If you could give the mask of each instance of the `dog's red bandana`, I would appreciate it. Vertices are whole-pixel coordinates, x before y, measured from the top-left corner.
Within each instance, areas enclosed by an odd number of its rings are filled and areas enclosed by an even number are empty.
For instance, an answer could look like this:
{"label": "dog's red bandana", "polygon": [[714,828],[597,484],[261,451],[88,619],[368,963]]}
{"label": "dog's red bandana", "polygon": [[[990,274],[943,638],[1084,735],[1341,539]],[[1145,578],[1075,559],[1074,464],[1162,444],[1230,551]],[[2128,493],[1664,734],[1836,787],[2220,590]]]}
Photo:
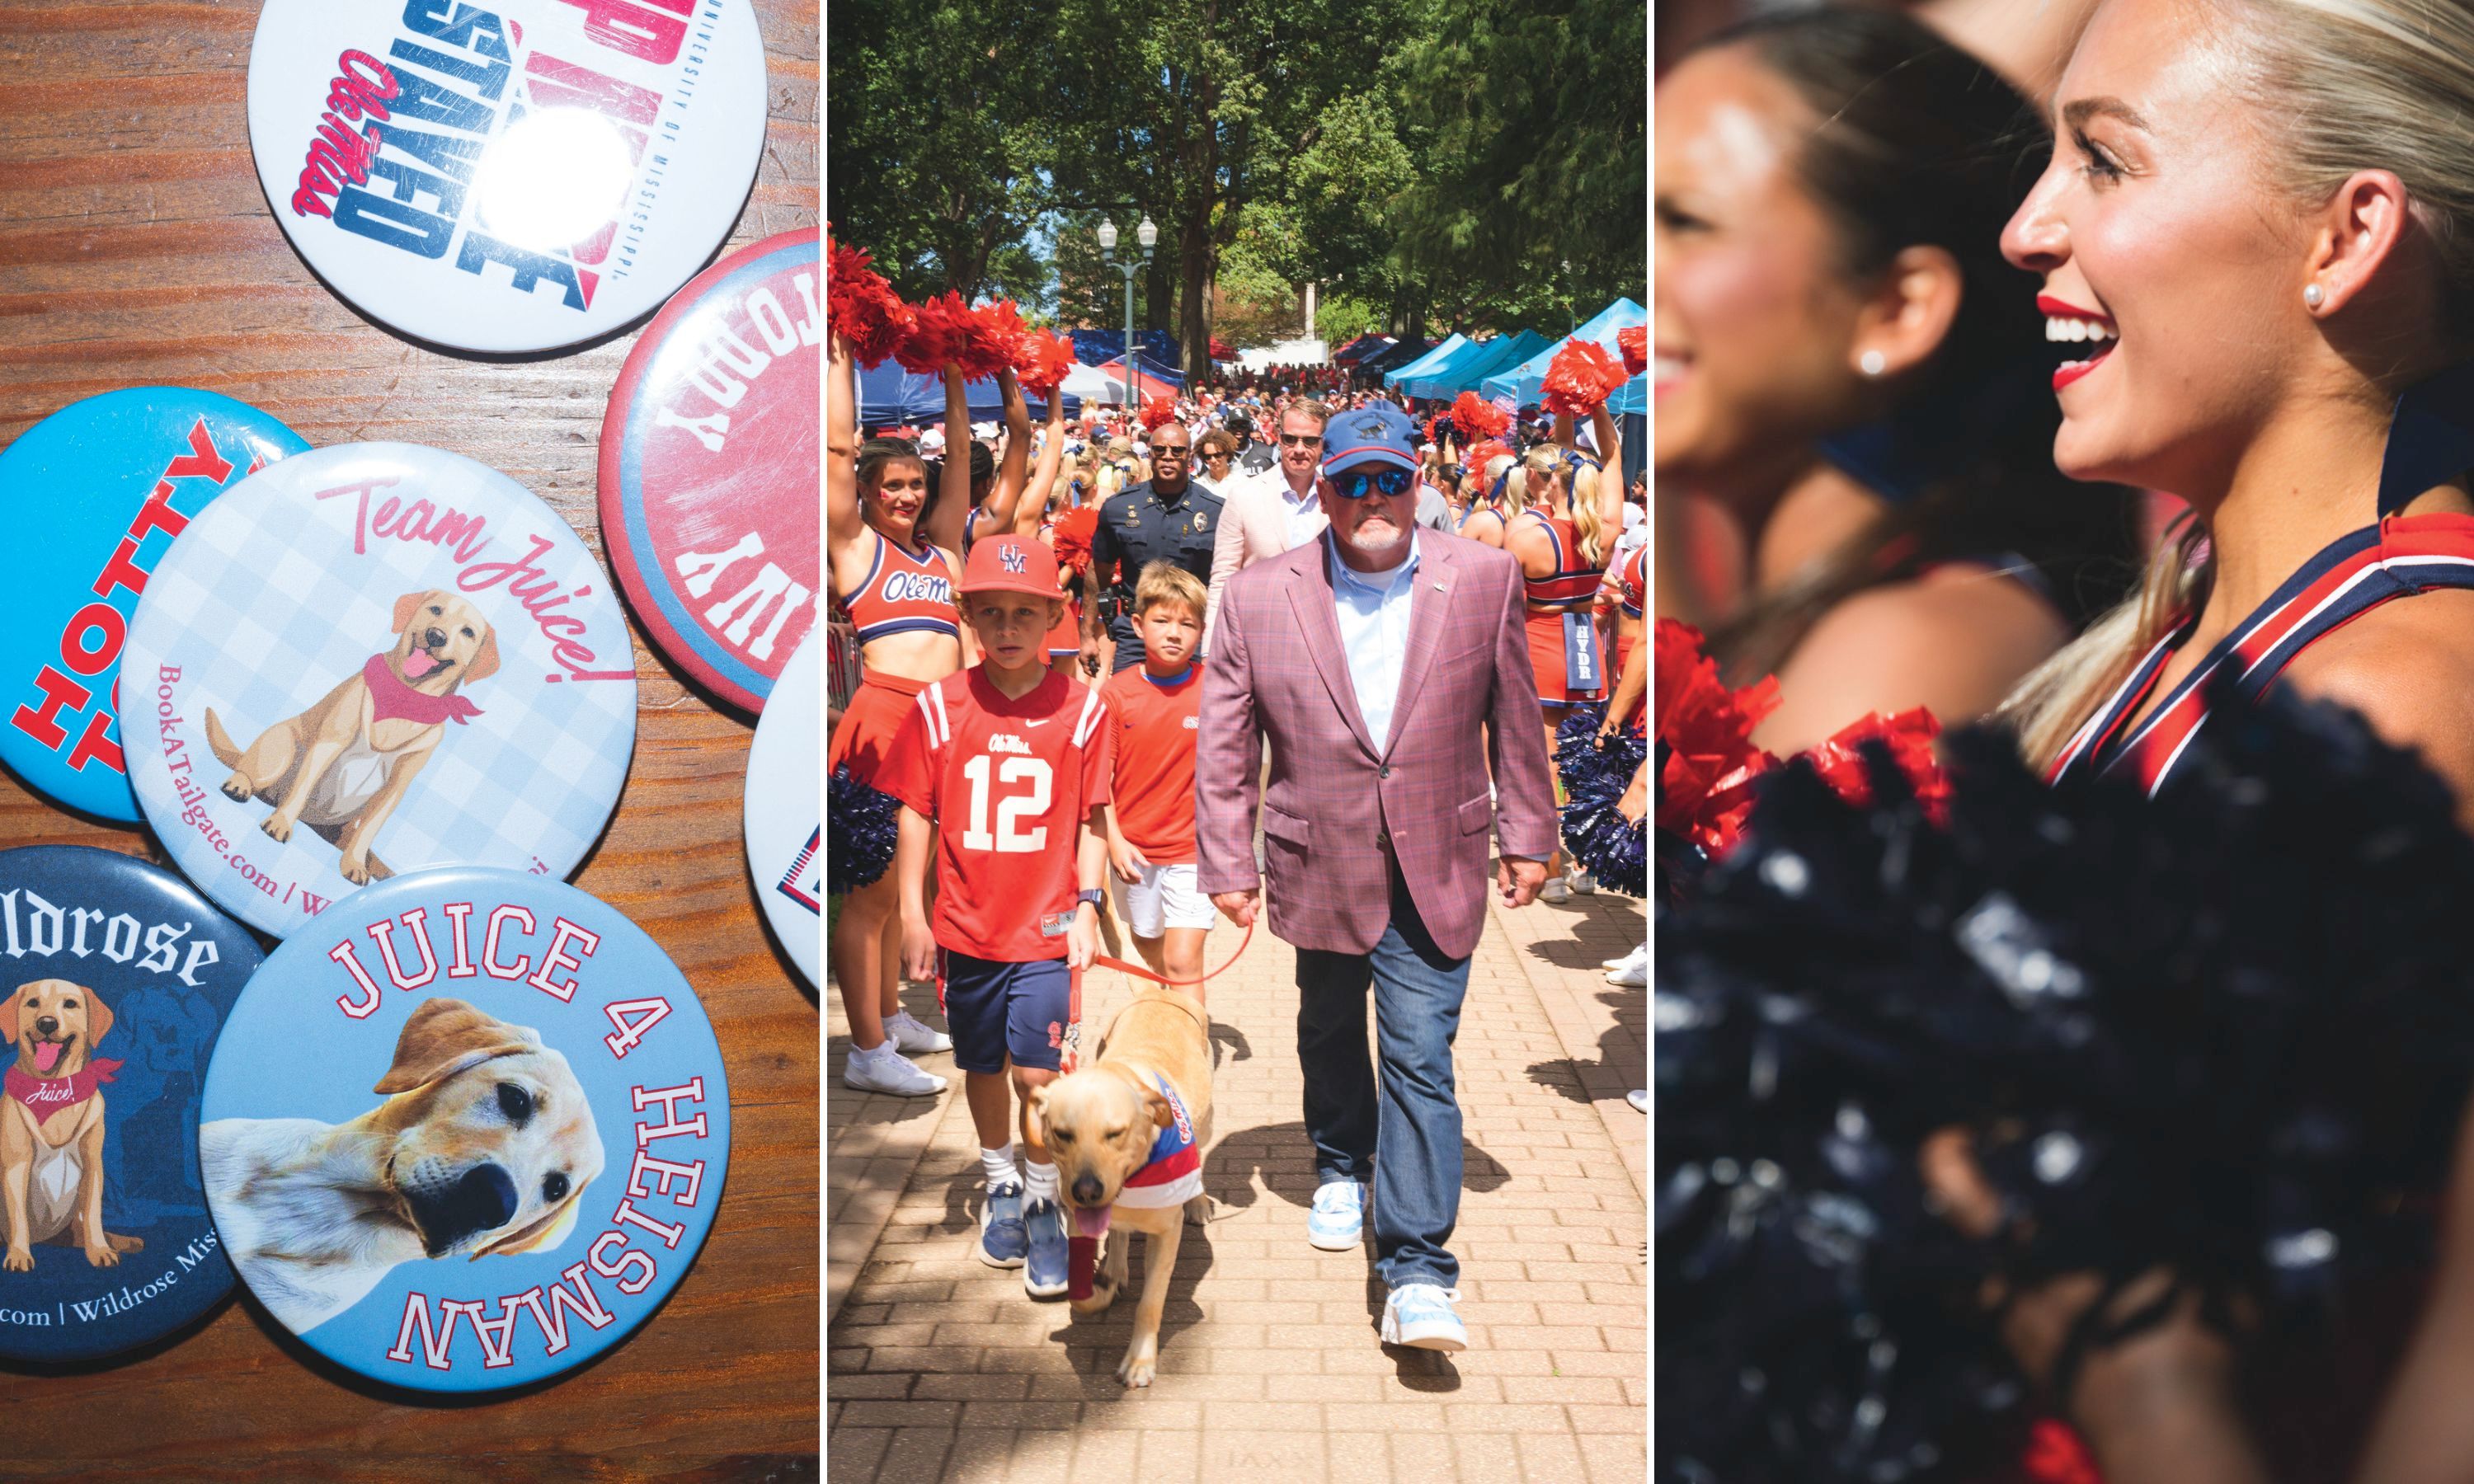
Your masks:
{"label": "dog's red bandana", "polygon": [[425,725],[436,725],[451,719],[460,725],[482,713],[473,703],[457,694],[432,696],[419,691],[399,678],[386,664],[385,656],[373,656],[364,667],[363,677],[374,701],[374,720],[411,719]]}
{"label": "dog's red bandana", "polygon": [[97,1058],[85,1068],[65,1078],[37,1078],[13,1065],[5,1071],[6,1095],[25,1105],[39,1119],[80,1104],[94,1096],[102,1084],[113,1082],[122,1061]]}

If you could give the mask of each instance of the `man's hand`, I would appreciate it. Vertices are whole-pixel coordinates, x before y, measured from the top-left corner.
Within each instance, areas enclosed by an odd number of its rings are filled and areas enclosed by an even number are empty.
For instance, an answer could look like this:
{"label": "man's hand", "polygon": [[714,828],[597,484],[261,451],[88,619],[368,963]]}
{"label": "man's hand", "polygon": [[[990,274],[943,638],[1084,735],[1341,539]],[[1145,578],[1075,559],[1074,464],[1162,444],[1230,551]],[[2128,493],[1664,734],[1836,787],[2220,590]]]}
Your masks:
{"label": "man's hand", "polygon": [[1540,860],[1505,854],[1499,857],[1497,879],[1499,893],[1508,906],[1518,907],[1530,904],[1544,884],[1547,865]]}
{"label": "man's hand", "polygon": [[1096,956],[1099,944],[1098,918],[1097,908],[1086,902],[1079,904],[1067,933],[1067,961],[1070,969],[1076,971],[1088,969]]}
{"label": "man's hand", "polygon": [[1260,899],[1260,888],[1250,888],[1240,891],[1217,893],[1212,898],[1215,907],[1231,922],[1241,927],[1249,928],[1254,925]]}
{"label": "man's hand", "polygon": [[1152,865],[1138,849],[1120,835],[1111,838],[1108,844],[1108,850],[1110,866],[1121,881],[1130,885],[1139,881],[1141,870]]}
{"label": "man's hand", "polygon": [[902,962],[904,978],[913,982],[934,982],[935,975],[935,945],[932,929],[924,918],[914,919],[906,915],[903,924],[902,941]]}
{"label": "man's hand", "polygon": [[1079,660],[1082,672],[1085,676],[1094,677],[1100,676],[1103,662],[1102,640],[1096,637],[1087,636],[1082,639],[1079,650]]}

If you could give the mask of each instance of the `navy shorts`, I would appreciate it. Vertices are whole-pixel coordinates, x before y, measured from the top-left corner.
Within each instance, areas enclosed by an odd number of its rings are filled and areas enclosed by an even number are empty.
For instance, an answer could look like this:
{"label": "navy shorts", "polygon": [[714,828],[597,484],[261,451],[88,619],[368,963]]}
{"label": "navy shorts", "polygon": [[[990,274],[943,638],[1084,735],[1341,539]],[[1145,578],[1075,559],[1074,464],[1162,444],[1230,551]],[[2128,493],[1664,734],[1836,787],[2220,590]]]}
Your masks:
{"label": "navy shorts", "polygon": [[1033,1069],[1059,1070],[1064,1047],[1076,1022],[1072,974],[1064,958],[1019,963],[986,960],[940,948],[940,1002],[954,1041],[954,1064],[960,1070],[988,1074],[1004,1073],[1007,1063]]}

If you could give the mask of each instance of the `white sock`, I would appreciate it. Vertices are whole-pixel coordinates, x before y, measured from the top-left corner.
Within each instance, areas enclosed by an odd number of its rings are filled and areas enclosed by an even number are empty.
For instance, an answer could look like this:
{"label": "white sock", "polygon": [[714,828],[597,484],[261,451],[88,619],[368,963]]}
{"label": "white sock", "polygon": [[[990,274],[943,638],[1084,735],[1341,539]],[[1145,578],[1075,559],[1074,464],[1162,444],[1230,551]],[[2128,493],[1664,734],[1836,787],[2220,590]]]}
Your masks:
{"label": "white sock", "polygon": [[1007,1145],[997,1149],[982,1148],[982,1159],[984,1178],[989,1189],[1016,1183],[1017,1173],[1013,1143],[1009,1140]]}
{"label": "white sock", "polygon": [[874,1048],[863,1048],[854,1045],[850,1054],[855,1058],[880,1059],[888,1054],[899,1054],[890,1037],[888,1036]]}
{"label": "white sock", "polygon": [[1044,1201],[1053,1205],[1058,1201],[1058,1179],[1055,1164],[1031,1162],[1025,1165],[1027,1205]]}

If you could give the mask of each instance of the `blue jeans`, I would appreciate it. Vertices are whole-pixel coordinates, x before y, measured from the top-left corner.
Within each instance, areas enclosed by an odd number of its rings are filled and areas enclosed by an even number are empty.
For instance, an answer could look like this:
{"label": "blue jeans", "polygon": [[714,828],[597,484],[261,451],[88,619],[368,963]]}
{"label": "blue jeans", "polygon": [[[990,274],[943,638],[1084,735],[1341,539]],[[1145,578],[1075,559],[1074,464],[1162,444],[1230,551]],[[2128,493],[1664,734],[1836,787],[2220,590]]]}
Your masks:
{"label": "blue jeans", "polygon": [[[1368,1180],[1370,1167],[1377,1272],[1389,1288],[1423,1281],[1448,1288],[1457,1282],[1458,1261],[1443,1246],[1455,1226],[1463,1174],[1462,1115],[1456,1100],[1451,1052],[1467,982],[1468,959],[1446,957],[1436,947],[1395,871],[1388,928],[1370,953],[1363,955],[1299,948],[1298,954],[1299,1057],[1304,1077],[1304,1124],[1315,1146],[1319,1181]],[[1370,982],[1373,990],[1379,1078],[1367,1058],[1366,1016]]]}

